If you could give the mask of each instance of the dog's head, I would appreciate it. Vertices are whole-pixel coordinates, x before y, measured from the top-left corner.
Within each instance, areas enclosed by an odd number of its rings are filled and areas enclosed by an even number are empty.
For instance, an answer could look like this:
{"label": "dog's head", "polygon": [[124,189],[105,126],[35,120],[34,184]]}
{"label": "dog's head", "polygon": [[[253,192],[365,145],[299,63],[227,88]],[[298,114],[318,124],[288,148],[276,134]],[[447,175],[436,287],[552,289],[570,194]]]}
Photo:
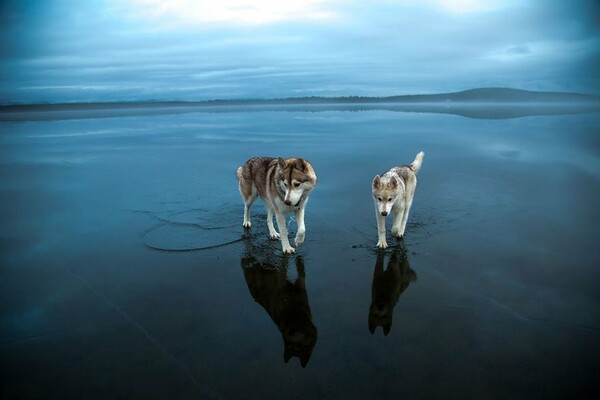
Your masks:
{"label": "dog's head", "polygon": [[301,158],[292,158],[284,159],[280,157],[278,160],[277,183],[285,195],[284,196],[284,203],[289,206],[298,206],[301,200],[305,198],[316,185],[317,177],[312,167],[309,162]]}
{"label": "dog's head", "polygon": [[391,211],[392,206],[400,193],[398,179],[393,175],[389,180],[385,181],[378,175],[373,179],[372,187],[372,191],[378,212],[383,216],[387,216]]}

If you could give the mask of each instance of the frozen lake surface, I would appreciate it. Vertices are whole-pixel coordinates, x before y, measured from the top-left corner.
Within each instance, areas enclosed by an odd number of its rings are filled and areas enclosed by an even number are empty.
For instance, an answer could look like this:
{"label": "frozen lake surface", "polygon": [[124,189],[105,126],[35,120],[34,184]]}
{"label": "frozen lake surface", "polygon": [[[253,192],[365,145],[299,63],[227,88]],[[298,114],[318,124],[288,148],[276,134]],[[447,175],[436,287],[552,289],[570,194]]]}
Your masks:
{"label": "frozen lake surface", "polygon": [[[154,398],[257,399],[542,398],[583,398],[583,393],[597,394],[600,352],[600,207],[600,113],[488,119],[433,113],[417,113],[388,110],[233,110],[226,112],[142,113],[122,116],[8,121],[0,123],[1,266],[0,293],[1,398]],[[279,243],[268,240],[263,203],[253,205],[253,228],[246,234],[241,226],[243,209],[234,170],[252,156],[301,156],[312,162],[319,180],[306,209],[307,240],[294,256],[282,256]],[[376,223],[370,189],[372,178],[394,165],[411,162],[420,149],[426,153],[405,240],[382,252],[376,250]],[[291,239],[297,226],[290,220]]]}

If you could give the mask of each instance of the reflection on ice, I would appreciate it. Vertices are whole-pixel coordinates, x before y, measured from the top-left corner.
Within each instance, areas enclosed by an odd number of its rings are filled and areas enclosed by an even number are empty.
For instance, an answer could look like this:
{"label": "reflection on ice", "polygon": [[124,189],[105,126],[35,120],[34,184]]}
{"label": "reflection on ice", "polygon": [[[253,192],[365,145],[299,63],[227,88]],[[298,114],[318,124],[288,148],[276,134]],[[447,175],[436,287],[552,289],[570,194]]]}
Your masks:
{"label": "reflection on ice", "polygon": [[417,277],[415,271],[410,268],[407,254],[400,246],[396,246],[390,256],[387,268],[384,270],[385,251],[378,251],[373,277],[372,288],[372,300],[369,311],[368,322],[370,332],[373,334],[378,326],[382,327],[385,337],[389,334],[392,324],[393,312],[394,308],[398,301],[400,295],[406,290],[410,283],[416,281]]}
{"label": "reflection on ice", "polygon": [[[317,330],[313,323],[305,283],[305,269],[304,262],[301,256],[275,255],[271,246],[253,246],[250,238],[246,238],[246,250],[241,260],[241,264],[246,282],[252,298],[262,306],[277,326],[282,335],[284,343],[284,362],[287,363],[291,357],[298,357],[302,367],[306,367],[317,339]],[[297,272],[297,279],[287,279],[288,265],[290,258],[294,258]]]}

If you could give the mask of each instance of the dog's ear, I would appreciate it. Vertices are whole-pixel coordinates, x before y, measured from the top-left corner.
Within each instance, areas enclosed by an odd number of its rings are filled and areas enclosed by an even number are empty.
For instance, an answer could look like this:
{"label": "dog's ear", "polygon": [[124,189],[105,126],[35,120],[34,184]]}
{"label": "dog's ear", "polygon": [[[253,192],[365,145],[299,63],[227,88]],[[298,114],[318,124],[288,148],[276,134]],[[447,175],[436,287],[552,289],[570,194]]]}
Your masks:
{"label": "dog's ear", "polygon": [[392,189],[396,189],[398,186],[398,182],[395,176],[392,176],[390,182],[389,181],[389,185]]}
{"label": "dog's ear", "polygon": [[296,161],[296,168],[303,172],[307,172],[307,168],[305,160],[301,158],[298,158]]}
{"label": "dog's ear", "polygon": [[380,176],[378,175],[377,174],[373,180],[373,189],[379,189],[381,182]]}
{"label": "dog's ear", "polygon": [[280,168],[284,169],[286,165],[284,159],[280,157],[278,157],[278,164]]}

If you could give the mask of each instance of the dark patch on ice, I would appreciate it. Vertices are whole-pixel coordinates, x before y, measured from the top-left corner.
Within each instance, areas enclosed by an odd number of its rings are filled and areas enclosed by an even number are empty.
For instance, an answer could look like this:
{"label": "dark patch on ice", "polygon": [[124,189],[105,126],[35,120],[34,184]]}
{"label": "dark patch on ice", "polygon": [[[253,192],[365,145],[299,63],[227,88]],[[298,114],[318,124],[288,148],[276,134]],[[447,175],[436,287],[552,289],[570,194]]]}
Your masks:
{"label": "dark patch on ice", "polygon": [[240,232],[233,229],[205,229],[193,224],[165,224],[154,229],[146,233],[144,237],[144,244],[149,247],[154,249],[168,251],[187,251],[200,250],[227,245],[242,240]]}
{"label": "dark patch on ice", "polygon": [[207,249],[227,245],[241,240],[241,215],[232,212],[232,206],[224,206],[220,211],[199,208],[177,211],[147,212],[148,214],[162,222],[160,225],[146,232],[143,239],[145,245],[154,249],[166,251],[190,251]]}
{"label": "dark patch on ice", "polygon": [[242,218],[240,211],[236,215],[237,219],[232,218],[232,210],[222,210],[221,212],[213,211],[206,209],[192,209],[190,210],[172,212],[163,212],[153,213],[153,216],[162,221],[169,223],[193,225],[203,229],[217,229],[230,228],[236,225],[237,220]]}

